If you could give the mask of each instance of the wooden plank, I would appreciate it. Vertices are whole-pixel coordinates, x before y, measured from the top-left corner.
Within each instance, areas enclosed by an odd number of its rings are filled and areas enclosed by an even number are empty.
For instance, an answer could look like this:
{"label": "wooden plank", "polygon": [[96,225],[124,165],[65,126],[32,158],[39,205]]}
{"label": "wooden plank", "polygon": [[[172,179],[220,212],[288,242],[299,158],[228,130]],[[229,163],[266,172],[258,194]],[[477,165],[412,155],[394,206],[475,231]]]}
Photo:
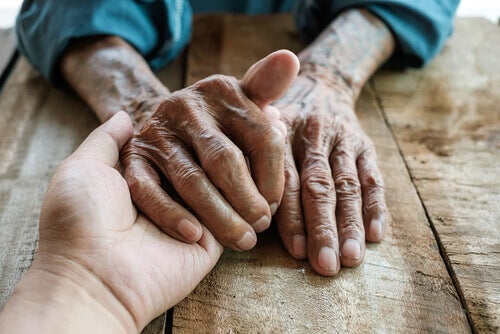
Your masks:
{"label": "wooden plank", "polygon": [[[357,106],[358,115],[362,124],[375,143],[380,159],[380,166],[386,180],[387,198],[393,221],[387,229],[387,235],[382,243],[368,246],[364,265],[353,269],[344,269],[335,278],[326,278],[314,274],[307,263],[294,260],[287,255],[274,229],[260,235],[257,247],[249,252],[226,251],[213,272],[198,286],[196,290],[173,310],[173,333],[294,333],[307,332],[316,333],[349,332],[354,333],[377,332],[403,333],[412,332],[437,332],[460,333],[470,332],[470,328],[455,289],[440,255],[439,250],[414,187],[398,149],[370,91],[365,89]],[[219,72],[241,76],[250,64],[275,49],[286,47],[296,51],[300,48],[290,16],[254,17],[223,16],[198,18],[195,22],[193,41],[188,54],[188,84],[208,74]]]}
{"label": "wooden plank", "polygon": [[393,130],[419,193],[441,242],[470,314],[473,326],[479,332],[500,332],[500,238],[498,234],[500,219],[500,27],[482,19],[459,19],[456,23],[455,32],[440,56],[423,70],[409,70],[403,73],[383,72],[375,76],[374,83],[388,121]]}
{"label": "wooden plank", "polygon": [[[21,57],[0,95],[0,171],[0,306],[5,303],[20,278],[31,264],[37,244],[39,211],[46,188],[56,166],[76,148],[81,142],[99,123],[92,112],[77,98],[73,95],[51,87],[28,63],[25,59]],[[174,90],[182,87],[183,60],[179,59],[173,65],[158,73],[159,78],[165,82]],[[164,333],[165,315],[156,318],[143,333]]]}

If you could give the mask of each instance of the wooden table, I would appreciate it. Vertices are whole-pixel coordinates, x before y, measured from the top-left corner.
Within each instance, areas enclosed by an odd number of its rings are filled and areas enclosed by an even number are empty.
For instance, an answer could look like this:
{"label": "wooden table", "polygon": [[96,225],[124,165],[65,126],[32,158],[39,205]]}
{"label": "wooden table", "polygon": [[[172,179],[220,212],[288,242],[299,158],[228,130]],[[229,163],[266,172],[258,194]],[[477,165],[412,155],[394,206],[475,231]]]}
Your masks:
{"label": "wooden table", "polygon": [[[500,28],[482,19],[457,20],[454,34],[440,55],[423,70],[379,71],[365,88],[357,105],[359,120],[376,145],[386,184],[386,195],[392,218],[383,243],[368,245],[364,265],[353,269],[344,269],[334,279],[315,275],[307,263],[291,259],[283,248],[274,229],[259,236],[258,246],[252,251],[243,253],[226,251],[216,267],[191,295],[173,309],[167,318],[167,330],[176,333],[288,333],[442,332],[449,333],[483,332],[494,333],[499,331],[500,317]],[[54,168],[98,125],[96,118],[74,95],[53,88],[21,57],[0,94],[0,304],[5,302],[14,286],[33,259],[37,243],[37,227],[41,201]],[[296,52],[302,48],[289,15],[263,17],[209,16],[197,18],[192,43],[184,57],[158,75],[169,87],[180,88],[183,80],[188,84],[213,73],[231,74],[240,77],[254,61],[276,49],[288,48]],[[160,316],[144,332],[161,333],[165,320]]]}

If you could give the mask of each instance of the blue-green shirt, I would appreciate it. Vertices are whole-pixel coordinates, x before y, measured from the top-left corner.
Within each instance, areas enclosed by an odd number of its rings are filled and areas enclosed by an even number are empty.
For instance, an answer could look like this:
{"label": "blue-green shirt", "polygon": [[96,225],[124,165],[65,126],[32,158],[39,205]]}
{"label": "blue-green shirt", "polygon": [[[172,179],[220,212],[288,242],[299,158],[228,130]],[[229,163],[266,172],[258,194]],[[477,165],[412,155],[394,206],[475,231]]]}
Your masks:
{"label": "blue-green shirt", "polygon": [[354,7],[366,8],[383,20],[392,31],[397,41],[397,48],[391,62],[404,66],[422,66],[438,52],[452,31],[453,15],[460,0],[212,0],[67,0],[25,0],[18,17],[16,27],[18,38],[19,49],[43,75],[53,82],[58,82],[57,62],[59,58],[71,39],[80,37],[96,35],[117,35],[135,47],[144,57],[153,69],[161,68],[176,57],[189,41],[193,13],[218,12],[226,12],[256,14],[294,11],[298,28],[305,40],[311,40],[317,35],[343,10]]}

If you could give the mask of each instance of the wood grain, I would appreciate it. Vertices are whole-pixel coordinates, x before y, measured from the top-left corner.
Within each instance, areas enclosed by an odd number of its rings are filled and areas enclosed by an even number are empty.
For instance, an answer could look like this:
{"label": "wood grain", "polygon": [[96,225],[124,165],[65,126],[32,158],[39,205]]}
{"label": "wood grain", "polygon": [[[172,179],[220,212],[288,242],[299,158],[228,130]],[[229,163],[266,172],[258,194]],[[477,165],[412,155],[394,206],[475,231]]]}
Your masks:
{"label": "wood grain", "polygon": [[[20,58],[0,95],[0,171],[0,305],[4,304],[22,275],[30,266],[34,256],[37,244],[39,212],[46,188],[56,166],[75,149],[92,130],[98,126],[98,121],[90,110],[77,98],[71,93],[53,88],[31,67],[25,59]],[[174,90],[182,86],[183,63],[181,59],[158,74],[159,78],[165,82]],[[153,321],[142,333],[164,333],[165,316],[163,315]]]}
{"label": "wood grain", "polygon": [[500,27],[482,19],[457,20],[454,34],[441,54],[423,70],[409,70],[403,73],[387,72],[379,73],[373,81],[389,123],[392,128],[418,191],[441,242],[449,264],[469,311],[474,328],[479,332],[499,333],[500,329],[500,195]]}
{"label": "wood grain", "polygon": [[[360,121],[376,145],[380,159],[380,166],[386,180],[387,198],[393,221],[387,229],[387,235],[382,243],[368,246],[365,263],[358,268],[344,269],[334,278],[326,278],[314,274],[307,263],[294,260],[285,253],[275,229],[260,235],[257,247],[251,252],[226,251],[215,269],[196,290],[173,310],[173,333],[343,333],[388,332],[392,333],[427,332],[467,333],[471,330],[450,277],[439,253],[439,249],[403,160],[378,107],[373,93],[367,89],[363,93],[357,106]],[[188,83],[192,83],[204,76],[220,72],[241,77],[249,65],[270,52],[280,48],[300,49],[292,20],[289,16],[256,17],[224,16],[206,16],[196,19],[192,44],[189,50],[187,73]]]}

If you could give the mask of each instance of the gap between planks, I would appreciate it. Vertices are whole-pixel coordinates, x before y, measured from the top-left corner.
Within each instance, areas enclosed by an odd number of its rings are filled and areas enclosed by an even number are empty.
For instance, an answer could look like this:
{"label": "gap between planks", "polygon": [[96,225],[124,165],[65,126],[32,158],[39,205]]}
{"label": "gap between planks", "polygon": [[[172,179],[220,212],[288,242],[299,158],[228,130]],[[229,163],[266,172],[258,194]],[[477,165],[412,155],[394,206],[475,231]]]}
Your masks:
{"label": "gap between planks", "polygon": [[477,331],[474,325],[471,314],[467,305],[465,297],[461,288],[460,283],[443,244],[425,203],[415,182],[413,174],[409,166],[406,158],[401,148],[398,140],[389,122],[381,100],[377,92],[374,84],[372,80],[369,80],[368,85],[371,92],[388,131],[393,140],[402,159],[419,200],[425,213],[426,218],[434,236],[436,242],[439,248],[439,252],[458,295],[461,304],[465,311],[469,325],[473,334],[477,334]]}

